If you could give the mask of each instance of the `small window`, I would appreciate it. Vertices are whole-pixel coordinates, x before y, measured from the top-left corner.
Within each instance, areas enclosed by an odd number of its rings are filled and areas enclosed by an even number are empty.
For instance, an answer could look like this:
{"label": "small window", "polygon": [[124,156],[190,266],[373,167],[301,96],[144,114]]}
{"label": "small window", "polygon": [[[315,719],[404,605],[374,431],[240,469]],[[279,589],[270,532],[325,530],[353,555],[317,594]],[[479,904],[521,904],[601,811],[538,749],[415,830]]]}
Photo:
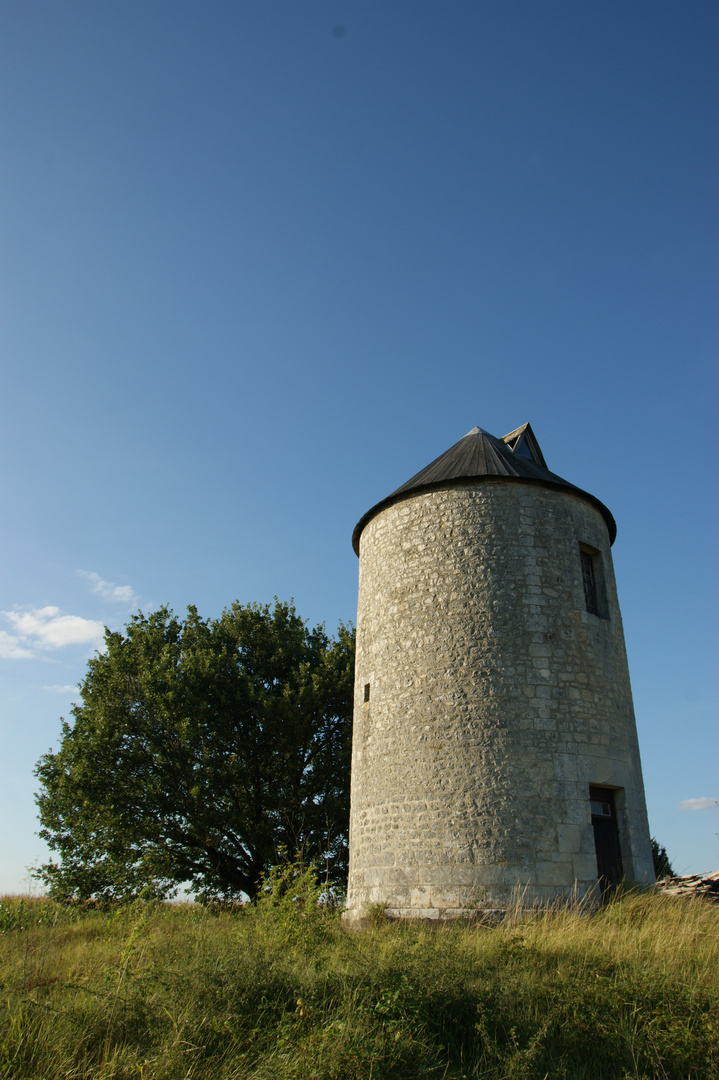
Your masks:
{"label": "small window", "polygon": [[580,552],[584,593],[586,610],[590,613],[595,615],[599,615],[598,597],[594,558],[588,551],[581,549]]}
{"label": "small window", "polygon": [[366,703],[370,701],[370,683],[364,684],[364,702]]}
{"label": "small window", "polygon": [[580,543],[580,559],[583,590],[586,612],[603,619],[608,619],[609,615],[606,595],[606,591],[601,553],[588,545]]}

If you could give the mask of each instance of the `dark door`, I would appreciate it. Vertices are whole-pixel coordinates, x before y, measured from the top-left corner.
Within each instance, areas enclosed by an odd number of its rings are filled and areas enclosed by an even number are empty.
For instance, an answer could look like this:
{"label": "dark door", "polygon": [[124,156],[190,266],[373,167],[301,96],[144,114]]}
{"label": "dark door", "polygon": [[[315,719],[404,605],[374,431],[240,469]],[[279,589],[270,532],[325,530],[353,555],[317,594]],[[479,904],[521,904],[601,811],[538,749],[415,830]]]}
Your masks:
{"label": "dark door", "polygon": [[591,814],[596,852],[598,877],[603,899],[606,899],[623,879],[623,872],[614,798],[614,793],[611,789],[592,787],[590,789]]}

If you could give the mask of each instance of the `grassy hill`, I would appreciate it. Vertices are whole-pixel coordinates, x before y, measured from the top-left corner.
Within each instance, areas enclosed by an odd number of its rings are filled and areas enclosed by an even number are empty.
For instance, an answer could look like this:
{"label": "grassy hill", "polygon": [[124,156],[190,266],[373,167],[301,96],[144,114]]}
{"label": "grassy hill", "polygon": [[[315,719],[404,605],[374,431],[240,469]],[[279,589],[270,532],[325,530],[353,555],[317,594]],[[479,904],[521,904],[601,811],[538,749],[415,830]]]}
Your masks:
{"label": "grassy hill", "polygon": [[47,900],[0,899],[0,1077],[39,1080],[179,1080],[192,1077],[223,1080],[346,1080],[499,1078],[659,1078],[719,1078],[719,906],[646,894],[628,894],[594,914],[571,911],[546,912],[498,926],[447,926],[433,930],[378,922],[362,934],[342,931],[338,916],[277,889],[258,907],[220,909],[141,902],[110,910],[63,906]]}

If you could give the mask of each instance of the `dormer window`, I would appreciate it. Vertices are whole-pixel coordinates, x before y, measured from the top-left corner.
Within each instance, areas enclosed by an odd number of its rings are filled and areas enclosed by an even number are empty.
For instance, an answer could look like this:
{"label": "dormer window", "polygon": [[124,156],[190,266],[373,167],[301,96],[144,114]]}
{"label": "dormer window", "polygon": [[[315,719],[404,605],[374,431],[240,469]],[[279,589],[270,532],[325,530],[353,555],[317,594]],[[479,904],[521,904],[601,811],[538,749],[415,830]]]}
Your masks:
{"label": "dormer window", "polygon": [[529,423],[526,423],[503,437],[503,442],[517,455],[545,469],[547,468],[541,449]]}

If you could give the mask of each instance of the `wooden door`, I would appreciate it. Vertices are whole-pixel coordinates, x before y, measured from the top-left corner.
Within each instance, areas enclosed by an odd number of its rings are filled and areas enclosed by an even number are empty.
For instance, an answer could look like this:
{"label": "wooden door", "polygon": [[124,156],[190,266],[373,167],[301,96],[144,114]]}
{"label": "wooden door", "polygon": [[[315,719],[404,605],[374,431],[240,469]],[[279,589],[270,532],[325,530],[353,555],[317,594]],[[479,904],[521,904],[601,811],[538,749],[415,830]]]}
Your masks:
{"label": "wooden door", "polygon": [[623,871],[613,789],[590,786],[591,818],[594,834],[598,876],[603,900],[606,899],[623,879]]}

